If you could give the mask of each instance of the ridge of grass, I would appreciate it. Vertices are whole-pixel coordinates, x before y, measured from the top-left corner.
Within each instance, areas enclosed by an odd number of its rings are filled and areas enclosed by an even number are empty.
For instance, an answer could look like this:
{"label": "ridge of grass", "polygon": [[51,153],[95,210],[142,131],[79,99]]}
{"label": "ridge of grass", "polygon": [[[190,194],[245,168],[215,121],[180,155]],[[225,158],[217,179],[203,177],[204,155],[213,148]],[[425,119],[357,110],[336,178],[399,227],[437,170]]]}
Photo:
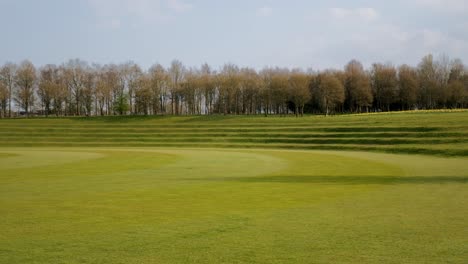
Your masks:
{"label": "ridge of grass", "polygon": [[303,118],[247,116],[159,116],[153,117],[131,116],[100,117],[43,118],[0,120],[0,145],[5,146],[88,146],[103,146],[116,147],[120,146],[181,147],[225,147],[268,148],[359,150],[396,153],[413,153],[444,156],[466,156],[468,152],[468,111],[439,111],[435,112],[422,112],[386,113],[367,115],[345,115],[326,118],[322,116],[307,116]]}

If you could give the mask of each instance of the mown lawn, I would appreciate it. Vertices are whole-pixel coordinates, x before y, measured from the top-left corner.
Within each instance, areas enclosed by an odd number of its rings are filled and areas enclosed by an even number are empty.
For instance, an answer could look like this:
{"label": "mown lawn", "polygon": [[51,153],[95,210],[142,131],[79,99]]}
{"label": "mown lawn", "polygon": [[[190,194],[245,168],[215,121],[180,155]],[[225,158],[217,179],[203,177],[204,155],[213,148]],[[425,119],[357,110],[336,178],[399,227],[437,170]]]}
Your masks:
{"label": "mown lawn", "polygon": [[468,149],[467,145],[468,112],[451,113],[414,113],[324,117],[286,118],[239,117],[156,117],[36,119],[0,120],[0,263],[465,263],[468,258]]}
{"label": "mown lawn", "polygon": [[285,117],[241,116],[167,116],[145,117],[141,116],[76,118],[41,118],[0,120],[0,146],[7,147],[38,147],[158,147],[237,148],[260,148],[287,149],[368,151],[379,152],[421,154],[444,156],[468,156],[468,111],[460,110],[456,112],[413,112],[333,116],[329,117],[319,116],[307,116],[303,118]]}
{"label": "mown lawn", "polygon": [[468,248],[468,199],[468,163],[466,158],[446,158],[425,156],[323,151],[159,149],[142,148],[119,149],[9,148],[0,150],[0,263],[358,263],[466,263]]}

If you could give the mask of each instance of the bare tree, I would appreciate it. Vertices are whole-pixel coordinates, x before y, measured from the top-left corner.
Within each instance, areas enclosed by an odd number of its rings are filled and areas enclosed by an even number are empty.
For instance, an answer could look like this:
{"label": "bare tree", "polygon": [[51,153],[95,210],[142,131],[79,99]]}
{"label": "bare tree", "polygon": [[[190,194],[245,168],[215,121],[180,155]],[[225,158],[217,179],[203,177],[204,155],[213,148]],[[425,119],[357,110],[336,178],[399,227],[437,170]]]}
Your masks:
{"label": "bare tree", "polygon": [[306,74],[302,72],[293,72],[289,78],[290,96],[291,100],[294,104],[295,108],[295,112],[296,118],[300,114],[302,117],[304,113],[304,106],[311,98],[310,88],[310,84],[311,78]]}
{"label": "bare tree", "polygon": [[2,118],[7,116],[8,97],[8,89],[4,82],[0,81],[0,117]]}
{"label": "bare tree", "polygon": [[327,117],[329,114],[331,109],[333,109],[338,105],[343,104],[345,97],[344,84],[332,73],[328,72],[318,76],[318,84],[315,89],[314,93],[318,100],[321,106],[324,110]]}
{"label": "bare tree", "polygon": [[372,69],[371,78],[371,82],[374,94],[374,100],[376,108],[380,110],[385,109],[386,111],[390,111],[390,105],[396,101],[398,93],[397,88],[397,73],[396,69],[393,65],[373,64]]}
{"label": "bare tree", "polygon": [[[167,72],[162,65],[156,64],[151,67],[148,72],[149,76],[149,85],[151,92],[151,100],[152,110],[153,114],[161,113],[166,114],[166,103],[168,95],[168,90],[170,83],[170,78]],[[176,80],[178,82],[177,87],[181,81],[181,80],[177,75]],[[173,106],[171,103],[171,107]]]}
{"label": "bare tree", "polygon": [[27,116],[29,116],[29,113],[34,103],[34,96],[36,80],[37,79],[36,74],[36,70],[33,64],[29,61],[23,61],[20,65],[16,73],[15,82],[18,88],[16,95],[16,100],[20,107],[25,110]]}
{"label": "bare tree", "polygon": [[58,74],[59,69],[54,65],[46,65],[39,70],[40,74],[39,79],[38,89],[37,93],[41,102],[44,113],[47,118],[51,111],[52,106],[55,95],[58,92],[60,83],[59,80],[59,72]]}
{"label": "bare tree", "polygon": [[[24,62],[19,70],[13,63],[6,63],[0,70],[0,115],[3,117],[11,115],[11,107],[16,105],[11,100],[12,92],[17,106],[29,113],[34,102],[35,88],[45,116],[54,113],[58,115],[83,115],[170,114],[174,115],[187,114],[265,114],[285,115],[293,111],[297,116],[303,115],[306,110],[311,113],[324,111],[327,116],[331,111],[350,112],[361,112],[370,110],[387,111],[395,109],[462,107],[468,105],[468,74],[461,60],[457,59],[450,61],[446,55],[434,60],[432,55],[426,55],[415,68],[403,64],[397,68],[390,64],[374,64],[367,72],[359,61],[353,59],[341,71],[314,71],[310,70],[306,73],[300,69],[276,68],[265,68],[259,71],[249,68],[242,68],[230,63],[226,64],[217,71],[213,70],[207,63],[198,68],[186,68],[179,60],[174,60],[168,69],[157,63],[145,71],[132,62],[116,65],[112,64],[102,66],[94,64],[90,67],[87,63],[78,59],[71,60],[59,67],[48,65],[40,68],[37,86],[34,86],[36,78],[33,64]],[[34,81],[29,83],[27,77]]]}
{"label": "bare tree", "polygon": [[95,96],[98,101],[98,105],[99,111],[101,115],[107,115],[114,114],[114,100],[118,93],[117,91],[120,89],[119,75],[118,71],[117,66],[113,65],[106,65],[101,68],[97,74],[96,87],[96,94]]}
{"label": "bare tree", "polygon": [[130,113],[134,114],[135,112],[135,108],[134,104],[135,98],[135,92],[139,87],[143,73],[142,69],[136,64],[132,62],[128,64],[127,74],[126,76],[127,80],[128,90],[129,103]]}
{"label": "bare tree", "polygon": [[260,96],[259,92],[260,86],[260,77],[254,69],[245,68],[241,70],[241,86],[243,90],[243,98],[242,103],[243,101],[242,114],[255,114],[259,108]]}
{"label": "bare tree", "polygon": [[222,113],[226,115],[238,112],[237,97],[238,90],[240,89],[239,74],[239,69],[236,65],[232,64],[224,64],[222,72],[218,75],[219,87],[219,101],[220,109],[222,109]]}
{"label": "bare tree", "polygon": [[9,62],[4,65],[0,70],[0,82],[2,82],[8,93],[7,94],[8,116],[9,117],[13,116],[12,115],[12,110],[11,112],[12,104],[12,97],[14,92],[15,82],[15,78],[17,66],[16,64]]}
{"label": "bare tree", "polygon": [[[289,69],[279,68],[274,68],[276,69],[271,69],[270,78],[267,89],[269,89],[270,99],[271,104],[269,108],[271,113],[283,115],[287,114],[288,110],[288,106],[287,104],[290,99],[292,101],[296,99],[299,100],[300,94],[300,88],[295,86],[301,84],[297,83],[291,83]],[[299,104],[296,113],[298,115],[301,108]]]}
{"label": "bare tree", "polygon": [[200,109],[199,105],[200,99],[201,94],[200,81],[199,75],[197,69],[192,68],[187,71],[185,75],[185,79],[181,87],[181,93],[184,99],[186,113],[192,115],[200,113]]}
{"label": "bare tree", "polygon": [[420,88],[420,101],[423,106],[431,109],[436,107],[437,97],[438,83],[436,70],[436,66],[433,59],[433,57],[430,53],[429,55],[425,56],[422,60],[418,66],[418,73]]}
{"label": "bare tree", "polygon": [[373,99],[369,78],[364,69],[361,63],[355,60],[351,60],[345,67],[346,76],[345,85],[347,106],[351,111],[355,111],[362,112],[363,107],[368,112],[368,108],[372,105]]}
{"label": "bare tree", "polygon": [[459,59],[454,59],[451,63],[450,67],[450,71],[448,79],[447,92],[447,102],[449,107],[454,108],[460,107],[463,108],[465,102],[468,97],[468,86],[464,88],[464,79],[468,76],[465,72],[465,68],[462,61]]}
{"label": "bare tree", "polygon": [[93,112],[93,103],[95,100],[94,95],[95,97],[95,93],[97,81],[97,77],[96,73],[94,69],[88,68],[85,73],[83,84],[82,94],[82,98],[81,99],[84,111],[85,116],[91,116]]}
{"label": "bare tree", "polygon": [[465,89],[462,82],[458,80],[456,80],[450,82],[447,88],[448,92],[448,101],[449,107],[454,108],[463,107],[465,99],[468,95],[467,91]]}
{"label": "bare tree", "polygon": [[203,64],[201,68],[200,85],[203,92],[205,103],[205,114],[212,114],[213,112],[214,103],[216,99],[216,87],[214,74],[209,65],[205,63],[206,64]]}
{"label": "bare tree", "polygon": [[185,68],[181,62],[177,60],[173,60],[169,69],[170,83],[170,88],[171,110],[171,114],[179,115],[180,114],[180,110],[182,98],[180,91],[181,87],[184,77],[185,72]]}
{"label": "bare tree", "polygon": [[69,91],[69,98],[68,102],[69,106],[69,113],[73,115],[81,115],[82,105],[82,93],[85,85],[86,73],[88,66],[86,62],[78,59],[69,60],[65,66],[65,75],[67,84]]}
{"label": "bare tree", "polygon": [[150,112],[150,108],[153,112],[157,111],[154,108],[154,93],[152,90],[152,85],[151,76],[145,74],[140,76],[138,83],[134,90],[135,94],[135,111],[137,114],[141,114],[148,115]]}
{"label": "bare tree", "polygon": [[459,80],[457,81],[462,81],[464,77],[465,73],[465,67],[463,63],[460,59],[454,59],[451,64],[451,67],[449,77],[449,82]]}
{"label": "bare tree", "polygon": [[399,92],[398,96],[400,101],[400,105],[402,109],[408,110],[416,107],[417,106],[419,90],[417,71],[413,68],[407,65],[403,65],[399,67],[398,74],[398,82]]}
{"label": "bare tree", "polygon": [[57,76],[55,89],[53,93],[52,105],[53,111],[54,111],[56,116],[67,114],[66,109],[64,109],[68,97],[68,87],[67,83],[66,72],[64,66],[60,66],[57,70]]}

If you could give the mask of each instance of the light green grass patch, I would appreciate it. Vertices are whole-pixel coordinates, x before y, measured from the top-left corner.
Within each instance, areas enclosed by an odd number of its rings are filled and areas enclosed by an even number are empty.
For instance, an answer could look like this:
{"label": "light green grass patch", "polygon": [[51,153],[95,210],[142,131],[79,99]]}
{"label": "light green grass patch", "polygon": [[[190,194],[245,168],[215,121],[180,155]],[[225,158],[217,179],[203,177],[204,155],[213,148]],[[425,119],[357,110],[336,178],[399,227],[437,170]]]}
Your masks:
{"label": "light green grass patch", "polygon": [[466,158],[445,158],[430,156],[382,154],[360,152],[215,149],[131,148],[3,148],[0,152],[16,156],[0,155],[0,263],[441,263],[465,263],[468,251],[467,200],[468,163]]}

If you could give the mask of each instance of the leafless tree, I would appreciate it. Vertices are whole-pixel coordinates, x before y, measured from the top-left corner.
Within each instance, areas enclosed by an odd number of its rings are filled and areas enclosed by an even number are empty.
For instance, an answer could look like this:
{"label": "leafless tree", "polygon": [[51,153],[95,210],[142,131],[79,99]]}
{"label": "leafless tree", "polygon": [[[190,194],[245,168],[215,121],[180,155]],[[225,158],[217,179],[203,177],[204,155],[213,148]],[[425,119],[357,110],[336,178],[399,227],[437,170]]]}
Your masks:
{"label": "leafless tree", "polygon": [[364,69],[361,63],[355,60],[351,60],[345,67],[346,77],[345,83],[346,99],[348,108],[352,111],[362,112],[364,108],[367,112],[372,103],[373,99],[370,82],[369,78]]}
{"label": "leafless tree", "polygon": [[294,104],[295,108],[295,115],[297,116],[300,114],[302,117],[304,114],[304,107],[307,102],[311,99],[310,86],[311,79],[310,76],[302,72],[293,72],[289,78],[290,96],[291,100]]}
{"label": "leafless tree", "polygon": [[398,90],[397,73],[396,69],[393,65],[385,64],[387,65],[375,63],[377,64],[373,64],[371,74],[371,81],[374,97],[374,101],[376,109],[390,111],[391,104],[397,101]]}
{"label": "leafless tree", "polygon": [[34,97],[36,81],[37,77],[36,74],[36,70],[33,64],[29,61],[23,61],[20,65],[16,73],[15,78],[15,82],[18,88],[16,92],[16,100],[20,107],[25,110],[26,115],[29,116],[31,108],[34,104]]}
{"label": "leafless tree", "polygon": [[14,92],[15,82],[15,78],[17,67],[17,65],[13,63],[9,62],[5,63],[0,70],[0,81],[3,85],[4,89],[8,90],[7,91],[6,98],[7,96],[8,113],[8,117],[12,117],[12,99]]}
{"label": "leafless tree", "polygon": [[321,107],[323,108],[327,117],[329,114],[331,109],[335,109],[336,106],[340,105],[344,102],[345,96],[344,85],[336,75],[331,72],[326,72],[319,75],[318,78],[318,83],[314,89],[314,93],[318,100]]}

